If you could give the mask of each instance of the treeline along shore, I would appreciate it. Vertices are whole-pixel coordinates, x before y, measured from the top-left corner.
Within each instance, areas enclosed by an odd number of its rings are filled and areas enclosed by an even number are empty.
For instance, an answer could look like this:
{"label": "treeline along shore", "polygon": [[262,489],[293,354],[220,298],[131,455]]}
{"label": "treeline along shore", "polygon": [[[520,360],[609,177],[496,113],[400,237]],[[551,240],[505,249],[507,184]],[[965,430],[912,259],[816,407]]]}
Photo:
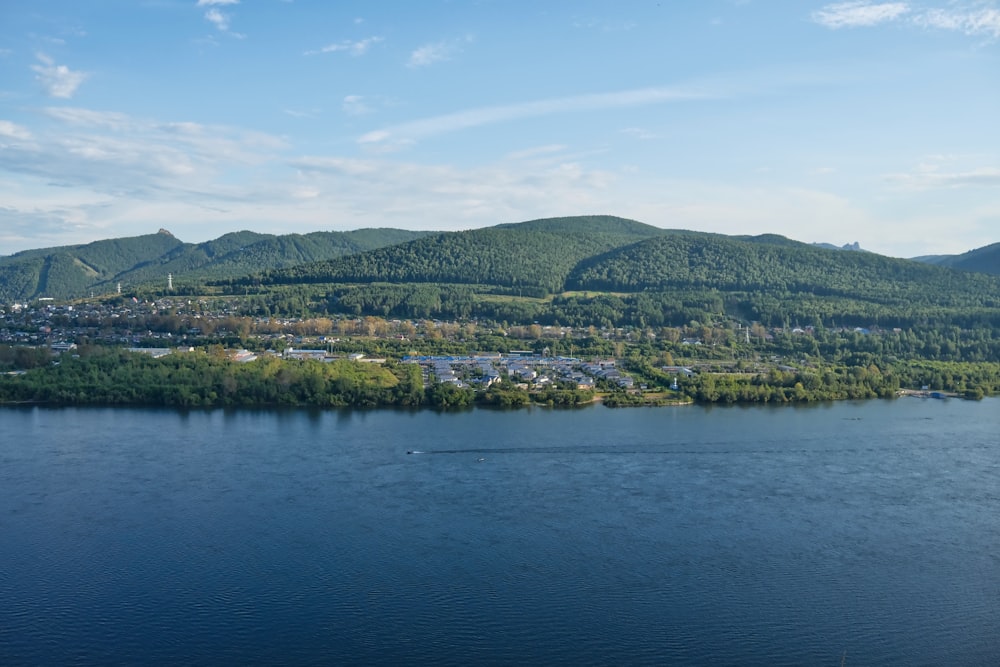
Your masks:
{"label": "treeline along shore", "polygon": [[[528,221],[460,232],[418,233],[382,229],[278,238],[241,231],[201,245],[184,244],[167,233],[25,252],[0,259],[0,402],[81,405],[259,406],[268,405],[359,406],[579,405],[599,401],[608,406],[704,403],[780,403],[894,397],[910,391],[975,399],[1000,391],[1000,245],[982,248],[965,270],[860,251],[822,248],[774,235],[732,236],[658,228],[614,216],[579,216]],[[413,357],[442,357],[422,364]],[[175,352],[153,356],[153,347]]]}
{"label": "treeline along shore", "polygon": [[[625,359],[594,362],[564,357],[561,365],[572,370],[572,375],[540,376],[532,368],[552,365],[542,356],[518,357],[516,370],[490,372],[481,365],[460,371],[462,377],[442,377],[440,369],[450,357],[439,357],[437,374],[414,360],[339,358],[325,360],[267,355],[248,361],[236,361],[226,349],[190,349],[156,358],[143,352],[104,346],[83,346],[52,359],[48,350],[38,349],[27,354],[12,347],[0,348],[0,359],[11,365],[16,355],[22,368],[0,374],[0,404],[176,406],[180,407],[267,406],[374,407],[386,406],[452,408],[479,405],[514,407],[532,405],[577,406],[599,401],[608,407],[700,403],[746,403],[767,404],[895,397],[915,388],[919,395],[952,395],[976,400],[1000,390],[1000,364],[914,361],[861,365],[822,362],[803,370],[774,365],[767,370],[751,370],[742,365],[661,366],[662,357],[645,357],[634,349]],[[601,372],[602,365],[620,367],[613,377]]]}

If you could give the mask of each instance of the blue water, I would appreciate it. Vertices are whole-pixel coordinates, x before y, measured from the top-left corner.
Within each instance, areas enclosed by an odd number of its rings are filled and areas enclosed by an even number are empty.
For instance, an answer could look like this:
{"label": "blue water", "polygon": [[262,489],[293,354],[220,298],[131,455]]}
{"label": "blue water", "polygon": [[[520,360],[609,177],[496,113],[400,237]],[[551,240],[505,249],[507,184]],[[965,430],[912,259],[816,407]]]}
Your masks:
{"label": "blue water", "polygon": [[21,408],[0,410],[0,665],[261,664],[998,665],[1000,653],[1000,399],[977,402],[906,399],[792,408],[684,408],[421,412],[205,411]]}

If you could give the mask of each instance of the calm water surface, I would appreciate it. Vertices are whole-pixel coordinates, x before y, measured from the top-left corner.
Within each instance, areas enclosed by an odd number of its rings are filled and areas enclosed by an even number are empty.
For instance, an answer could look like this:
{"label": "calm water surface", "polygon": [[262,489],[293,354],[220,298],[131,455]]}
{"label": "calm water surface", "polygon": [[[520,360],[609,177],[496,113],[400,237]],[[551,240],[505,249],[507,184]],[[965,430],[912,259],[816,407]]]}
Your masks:
{"label": "calm water surface", "polygon": [[437,412],[173,411],[118,409],[0,409],[0,665],[227,664],[468,664],[998,665],[1000,656],[1000,399],[975,402],[905,399],[796,408],[670,408]]}

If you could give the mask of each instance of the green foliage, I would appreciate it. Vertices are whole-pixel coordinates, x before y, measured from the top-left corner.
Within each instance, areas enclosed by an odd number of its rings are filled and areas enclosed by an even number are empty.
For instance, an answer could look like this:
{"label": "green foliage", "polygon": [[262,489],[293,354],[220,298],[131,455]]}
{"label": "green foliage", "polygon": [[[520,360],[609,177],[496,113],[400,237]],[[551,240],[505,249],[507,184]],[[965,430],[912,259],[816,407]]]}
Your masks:
{"label": "green foliage", "polygon": [[49,364],[52,360],[52,355],[47,349],[24,346],[0,346],[0,371],[21,371],[41,367]]}
{"label": "green foliage", "polygon": [[1000,283],[994,278],[950,271],[908,260],[894,259],[871,253],[834,251],[794,242],[780,244],[691,232],[685,232],[650,239],[615,251],[581,264],[568,279],[568,289],[632,292],[646,290],[709,288],[730,292],[802,293],[868,300],[884,304],[898,304],[918,298],[921,303],[944,300],[954,305],[979,305],[995,307],[999,304],[995,289]]}
{"label": "green foliage", "polygon": [[83,245],[26,251],[0,259],[0,300],[28,299],[42,295],[60,298],[83,294],[93,286],[109,280],[133,267],[155,261],[182,244],[166,232],[124,239],[105,240]]}
{"label": "green foliage", "polygon": [[111,292],[119,281],[130,288],[152,282],[163,289],[168,274],[173,274],[178,291],[183,291],[185,284],[232,278],[271,268],[287,267],[361,252],[422,237],[428,233],[391,229],[364,229],[350,232],[321,232],[275,236],[246,231],[227,234],[217,239],[199,244],[185,244],[166,232],[135,237],[98,241],[90,244],[24,251],[8,257],[0,257],[0,301],[28,299],[40,296],[67,298],[84,295],[90,291]]}
{"label": "green foliage", "polygon": [[466,408],[473,405],[475,397],[475,392],[471,388],[461,387],[448,383],[433,383],[428,389],[426,393],[426,400],[428,405],[438,408]]}
{"label": "green foliage", "polygon": [[400,245],[388,247],[335,260],[269,272],[260,279],[265,283],[278,284],[305,282],[346,283],[416,283],[487,284],[505,288],[508,293],[523,296],[541,296],[562,290],[567,275],[581,260],[664,231],[631,221],[608,217],[551,219],[451,233],[442,233]]}
{"label": "green foliage", "polygon": [[953,255],[918,258],[918,260],[937,265],[967,271],[986,273],[995,275],[1000,274],[1000,243],[996,243],[981,248],[975,249],[960,255]]}
{"label": "green foliage", "polygon": [[387,405],[419,405],[424,401],[421,373],[411,365],[397,365],[391,368],[343,360],[330,363],[267,358],[241,365],[222,357],[199,353],[175,354],[159,359],[118,349],[83,349],[79,359],[64,354],[58,365],[38,366],[24,374],[0,377],[0,402],[33,402],[82,405],[247,406],[289,405],[373,407]]}

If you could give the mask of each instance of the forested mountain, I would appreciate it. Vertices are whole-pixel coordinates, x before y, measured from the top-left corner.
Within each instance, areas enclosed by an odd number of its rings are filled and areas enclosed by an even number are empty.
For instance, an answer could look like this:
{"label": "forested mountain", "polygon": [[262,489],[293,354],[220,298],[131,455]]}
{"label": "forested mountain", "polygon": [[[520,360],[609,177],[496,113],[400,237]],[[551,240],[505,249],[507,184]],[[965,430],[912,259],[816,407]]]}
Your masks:
{"label": "forested mountain", "polygon": [[325,284],[329,312],[404,317],[483,318],[497,321],[652,326],[712,320],[723,315],[780,327],[783,323],[862,326],[1000,326],[1000,279],[866,252],[846,252],[798,242],[779,235],[735,236],[653,228],[617,217],[550,219],[433,236],[335,260],[293,267],[229,283],[233,292],[257,283],[279,290],[284,285]]}
{"label": "forested mountain", "polygon": [[327,283],[427,283],[461,285],[484,285],[523,291],[523,295],[543,296],[568,291],[587,291],[623,293],[706,290],[727,293],[764,293],[775,296],[801,294],[866,300],[887,304],[934,304],[941,307],[996,306],[1000,300],[1000,281],[994,278],[866,252],[846,252],[795,241],[779,235],[737,236],[655,228],[633,221],[610,217],[546,219],[460,232],[440,233],[410,242],[331,260],[267,272],[257,280],[266,284]]}
{"label": "forested mountain", "polygon": [[686,232],[643,241],[582,262],[567,278],[566,289],[652,294],[715,294],[726,303],[729,313],[778,325],[782,322],[905,325],[926,323],[974,326],[1000,324],[1000,279],[993,276],[965,272],[869,253],[831,250],[787,240],[777,243],[773,237],[732,237]]}
{"label": "forested mountain", "polygon": [[[581,263],[568,277],[567,289],[634,292],[639,291],[708,287],[724,291],[765,291],[773,293],[801,293],[875,299],[886,302],[924,300],[929,294],[937,303],[946,292],[948,302],[963,302],[977,292],[991,291],[998,283],[994,279],[951,271],[909,260],[891,258],[871,253],[843,252],[825,249],[785,239],[779,244],[771,237],[730,237],[690,232],[672,234],[627,246]],[[999,296],[993,290],[989,297],[995,300]]]}
{"label": "forested mountain", "polygon": [[263,269],[285,267],[357,253],[422,237],[427,233],[393,229],[363,229],[349,232],[317,232],[308,234],[270,235],[246,231],[227,234],[217,239],[199,244],[183,243],[164,229],[155,234],[93,242],[89,244],[30,250],[0,258],[0,301],[34,298],[44,296],[63,298],[83,295],[90,291],[112,291],[118,281],[129,287],[148,282],[165,282],[168,274],[173,274],[176,281],[217,279],[240,276]]}
{"label": "forested mountain", "polygon": [[158,233],[140,236],[99,241],[84,245],[58,247],[25,251],[0,259],[0,300],[4,301],[42,296],[63,297],[79,295],[96,285],[136,268],[153,264],[183,248],[184,244],[164,230]]}
{"label": "forested mountain", "polygon": [[[662,229],[610,215],[543,219],[458,232],[413,232],[385,229],[275,236],[240,231],[203,244],[185,244],[167,233],[25,252],[0,259],[0,300],[82,295],[88,290],[111,292],[119,280],[127,289],[145,284],[165,287],[167,273],[173,273],[174,284],[256,297],[258,314],[319,312],[416,318],[481,318],[499,322],[663,326],[713,321],[723,317],[769,325],[1000,328],[1000,277],[864,252],[848,252],[795,241],[779,235],[739,236]],[[1000,252],[1000,244],[961,257],[987,264]]]}
{"label": "forested mountain", "polygon": [[596,215],[594,216],[576,216],[538,219],[516,223],[504,223],[495,226],[498,228],[525,231],[537,231],[560,235],[573,235],[606,236],[621,240],[630,238],[637,240],[661,235],[670,231],[629,219],[606,215]]}
{"label": "forested mountain", "polygon": [[959,255],[937,255],[914,258],[917,261],[967,271],[1000,275],[1000,243],[996,243],[981,248],[975,249]]}
{"label": "forested mountain", "polygon": [[538,296],[561,291],[570,272],[582,261],[621,246],[672,232],[633,221],[609,216],[589,216],[576,218],[553,218],[459,232],[441,233],[407,243],[339,259],[269,272],[260,278],[261,282],[272,284],[299,283],[369,283],[373,282],[416,283],[483,284],[509,288],[515,293]]}

